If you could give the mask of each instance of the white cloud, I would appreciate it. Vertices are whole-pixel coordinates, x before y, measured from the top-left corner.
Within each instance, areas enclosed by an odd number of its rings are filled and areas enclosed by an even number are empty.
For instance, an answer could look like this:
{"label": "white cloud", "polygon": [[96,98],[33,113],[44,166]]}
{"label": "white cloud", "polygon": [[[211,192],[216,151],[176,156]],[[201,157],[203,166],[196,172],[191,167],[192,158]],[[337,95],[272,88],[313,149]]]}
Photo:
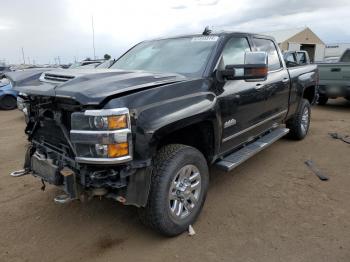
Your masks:
{"label": "white cloud", "polygon": [[26,55],[42,63],[53,62],[54,57],[60,56],[62,62],[70,62],[76,57],[80,59],[93,55],[92,48],[91,15],[94,17],[96,50],[98,56],[108,53],[117,56],[134,44],[145,39],[181,34],[194,33],[201,33],[206,25],[212,26],[216,29],[231,29],[241,31],[261,32],[287,28],[308,26],[318,34],[326,42],[350,41],[350,19],[348,13],[350,3],[345,0],[335,0],[331,2],[324,0],[278,0],[262,0],[258,1],[250,0],[150,0],[146,1],[128,0],[66,0],[56,1],[34,0],[2,0],[1,6],[0,29],[1,38],[0,45],[0,59],[5,58],[16,63],[21,61],[21,47],[24,47]]}

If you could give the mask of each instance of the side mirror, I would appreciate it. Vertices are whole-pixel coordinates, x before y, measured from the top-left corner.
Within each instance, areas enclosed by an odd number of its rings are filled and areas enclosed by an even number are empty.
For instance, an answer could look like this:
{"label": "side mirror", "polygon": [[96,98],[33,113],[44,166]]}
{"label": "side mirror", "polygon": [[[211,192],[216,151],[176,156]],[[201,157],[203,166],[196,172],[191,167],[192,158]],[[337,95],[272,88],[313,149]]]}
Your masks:
{"label": "side mirror", "polygon": [[268,72],[268,57],[266,52],[245,52],[245,63],[236,65],[226,65],[225,69],[219,71],[223,79],[232,80],[262,80],[266,79]]}

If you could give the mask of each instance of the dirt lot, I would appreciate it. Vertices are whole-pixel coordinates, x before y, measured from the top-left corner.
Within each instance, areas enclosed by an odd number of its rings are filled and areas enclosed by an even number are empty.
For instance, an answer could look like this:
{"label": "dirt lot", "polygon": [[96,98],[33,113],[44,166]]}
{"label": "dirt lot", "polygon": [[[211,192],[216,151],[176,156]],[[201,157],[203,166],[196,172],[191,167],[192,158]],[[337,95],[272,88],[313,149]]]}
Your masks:
{"label": "dirt lot", "polygon": [[[344,100],[337,100],[324,107],[314,107],[310,134],[304,141],[296,142],[283,139],[245,163],[229,174],[211,168],[211,185],[204,209],[198,221],[194,226],[197,234],[192,238],[186,234],[170,239],[161,237],[143,226],[137,220],[135,208],[122,206],[110,200],[94,200],[86,205],[77,202],[62,206],[54,203],[52,198],[60,192],[50,185],[45,192],[40,191],[41,182],[33,177],[11,178],[9,172],[21,168],[25,143],[23,117],[19,111],[4,112],[0,110],[0,261],[201,261],[333,261],[350,261],[350,145],[330,138],[326,133],[335,132],[350,134],[350,104]],[[306,159],[312,159],[331,179],[327,182],[320,181],[304,164]]]}

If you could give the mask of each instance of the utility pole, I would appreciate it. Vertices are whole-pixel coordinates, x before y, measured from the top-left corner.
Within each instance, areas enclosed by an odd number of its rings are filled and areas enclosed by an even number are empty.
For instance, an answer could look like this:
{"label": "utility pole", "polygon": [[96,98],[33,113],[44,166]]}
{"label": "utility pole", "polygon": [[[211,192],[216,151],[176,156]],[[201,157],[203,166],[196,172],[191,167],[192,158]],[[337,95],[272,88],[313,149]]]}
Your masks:
{"label": "utility pole", "polygon": [[23,63],[25,64],[26,63],[25,60],[24,51],[23,47],[21,48],[22,52]]}
{"label": "utility pole", "polygon": [[92,37],[93,51],[93,55],[94,59],[96,59],[95,50],[95,43],[94,28],[94,24],[93,15],[92,17],[92,21],[91,19],[92,23]]}
{"label": "utility pole", "polygon": [[58,62],[60,66],[61,64],[60,56],[56,57],[58,58]]}
{"label": "utility pole", "polygon": [[31,64],[29,55],[28,58],[28,64]]}

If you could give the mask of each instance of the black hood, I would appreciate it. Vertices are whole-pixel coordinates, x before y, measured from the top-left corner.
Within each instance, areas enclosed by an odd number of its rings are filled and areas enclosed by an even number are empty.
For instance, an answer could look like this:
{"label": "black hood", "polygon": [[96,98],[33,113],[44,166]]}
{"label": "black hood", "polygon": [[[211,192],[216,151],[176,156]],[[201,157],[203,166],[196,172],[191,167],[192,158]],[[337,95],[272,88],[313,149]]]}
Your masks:
{"label": "black hood", "polygon": [[46,72],[33,72],[33,74],[26,73],[25,76],[19,72],[10,73],[6,75],[12,80],[15,90],[30,95],[50,96],[71,98],[83,105],[98,105],[108,97],[126,92],[131,92],[173,83],[186,80],[185,76],[177,74],[160,73],[156,73],[141,71],[131,71],[104,69],[59,69]]}

